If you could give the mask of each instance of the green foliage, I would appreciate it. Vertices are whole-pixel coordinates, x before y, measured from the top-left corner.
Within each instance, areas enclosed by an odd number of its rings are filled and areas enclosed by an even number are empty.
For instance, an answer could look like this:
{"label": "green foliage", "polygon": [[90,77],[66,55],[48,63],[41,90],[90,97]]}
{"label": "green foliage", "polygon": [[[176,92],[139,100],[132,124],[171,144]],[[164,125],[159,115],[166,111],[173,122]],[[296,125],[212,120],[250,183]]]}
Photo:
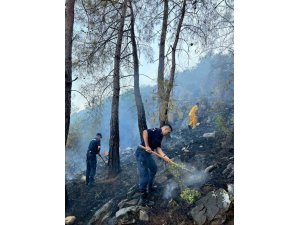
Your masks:
{"label": "green foliage", "polygon": [[173,199],[171,199],[168,204],[169,207],[174,208],[178,208],[181,206]]}
{"label": "green foliage", "polygon": [[221,116],[221,115],[217,115],[219,116],[216,116],[215,120],[214,120],[217,127],[220,131],[226,134],[229,134],[230,132],[230,131],[225,121],[224,117]]}
{"label": "green foliage", "polygon": [[194,189],[192,189],[186,188],[180,195],[181,198],[185,200],[186,203],[191,204],[192,204],[200,198],[201,194],[200,192]]}
{"label": "green foliage", "polygon": [[169,172],[173,175],[175,180],[179,185],[182,190],[183,188],[183,183],[181,178],[182,172],[182,166],[177,164],[170,164],[168,168]]}

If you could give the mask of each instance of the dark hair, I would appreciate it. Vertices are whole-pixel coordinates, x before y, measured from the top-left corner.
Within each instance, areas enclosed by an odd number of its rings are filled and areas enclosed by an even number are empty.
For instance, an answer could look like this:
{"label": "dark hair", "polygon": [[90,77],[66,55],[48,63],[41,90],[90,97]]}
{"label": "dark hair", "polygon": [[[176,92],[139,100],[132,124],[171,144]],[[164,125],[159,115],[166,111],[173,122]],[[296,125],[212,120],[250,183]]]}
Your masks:
{"label": "dark hair", "polygon": [[102,134],[101,133],[97,133],[96,136],[100,136],[98,137],[102,138]]}
{"label": "dark hair", "polygon": [[162,126],[168,126],[171,130],[172,132],[173,130],[173,129],[171,125],[169,124],[165,124]]}

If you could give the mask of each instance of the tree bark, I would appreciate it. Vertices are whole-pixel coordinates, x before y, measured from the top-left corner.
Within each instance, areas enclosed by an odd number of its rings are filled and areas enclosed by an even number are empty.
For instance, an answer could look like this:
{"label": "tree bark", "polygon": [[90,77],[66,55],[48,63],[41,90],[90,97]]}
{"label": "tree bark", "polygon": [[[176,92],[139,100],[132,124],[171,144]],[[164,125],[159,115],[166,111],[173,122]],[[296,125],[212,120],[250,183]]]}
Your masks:
{"label": "tree bark", "polygon": [[176,64],[176,50],[179,39],[179,37],[181,30],[182,25],[185,14],[186,8],[186,0],[184,0],[183,3],[181,14],[177,28],[174,42],[172,46],[172,62],[170,74],[170,79],[167,85],[164,96],[163,102],[163,106],[161,109],[160,116],[161,114],[162,118],[161,122],[163,123],[167,123],[168,121],[168,112],[170,99],[170,95],[174,85],[175,74]]}
{"label": "tree bark", "polygon": [[162,25],[160,41],[159,46],[159,57],[158,74],[157,78],[158,92],[157,94],[158,96],[159,117],[160,125],[161,126],[165,123],[163,113],[162,115],[164,104],[163,106],[164,92],[164,72],[165,52],[165,45],[167,32],[168,20],[168,0],[164,0],[164,4],[163,21]]}
{"label": "tree bark", "polygon": [[71,100],[72,78],[72,42],[73,34],[74,14],[74,10],[75,0],[68,0],[66,1],[65,12],[65,143],[66,145],[69,131],[70,120],[71,108]]}
{"label": "tree bark", "polygon": [[120,167],[119,144],[119,106],[120,84],[120,64],[121,56],[122,40],[123,36],[125,19],[127,6],[127,0],[124,0],[121,15],[120,22],[118,30],[118,34],[116,47],[114,59],[114,63],[113,86],[113,90],[112,105],[111,112],[110,129],[109,152],[109,172],[110,176],[116,176],[120,171]]}
{"label": "tree bark", "polygon": [[[66,146],[68,136],[70,123],[71,105],[71,100],[72,78],[72,42],[73,34],[74,14],[74,10],[75,0],[68,0],[66,1],[65,10],[65,144]],[[69,206],[69,202],[68,193],[66,186],[65,187],[65,209],[66,211]]]}
{"label": "tree bark", "polygon": [[138,125],[140,136],[141,142],[143,139],[142,135],[143,131],[143,130],[147,129],[147,127],[145,111],[140,91],[139,82],[139,62],[137,50],[137,46],[135,36],[134,25],[135,20],[133,10],[132,0],[130,0],[131,20],[131,38],[133,55],[134,69],[134,93],[137,111]]}

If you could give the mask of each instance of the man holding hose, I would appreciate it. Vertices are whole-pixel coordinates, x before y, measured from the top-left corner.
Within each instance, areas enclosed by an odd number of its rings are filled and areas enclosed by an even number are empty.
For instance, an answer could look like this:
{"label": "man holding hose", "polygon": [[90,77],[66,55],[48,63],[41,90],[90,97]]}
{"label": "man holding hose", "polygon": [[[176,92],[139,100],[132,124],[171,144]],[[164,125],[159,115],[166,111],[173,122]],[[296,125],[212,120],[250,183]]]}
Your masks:
{"label": "man holding hose", "polygon": [[163,137],[169,134],[172,130],[171,125],[167,124],[159,128],[148,129],[143,131],[143,140],[141,144],[145,149],[138,147],[135,154],[137,161],[137,165],[139,173],[139,190],[141,193],[142,204],[146,201],[147,195],[147,187],[149,193],[154,191],[153,187],[153,183],[157,170],[157,166],[152,156],[151,152],[156,151],[165,161],[169,162],[170,160],[167,155],[163,152],[161,148],[161,144]]}

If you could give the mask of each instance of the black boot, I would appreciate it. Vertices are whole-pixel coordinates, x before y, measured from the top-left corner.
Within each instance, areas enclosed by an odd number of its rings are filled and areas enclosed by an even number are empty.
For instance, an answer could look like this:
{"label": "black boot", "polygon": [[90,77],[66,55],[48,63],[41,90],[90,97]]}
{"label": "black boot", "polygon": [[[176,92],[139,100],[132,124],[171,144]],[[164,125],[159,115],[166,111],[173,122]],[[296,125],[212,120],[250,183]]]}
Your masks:
{"label": "black boot", "polygon": [[149,200],[148,197],[148,196],[147,192],[143,192],[141,195],[141,196],[138,202],[138,205],[145,206],[153,206],[154,204],[154,202]]}

